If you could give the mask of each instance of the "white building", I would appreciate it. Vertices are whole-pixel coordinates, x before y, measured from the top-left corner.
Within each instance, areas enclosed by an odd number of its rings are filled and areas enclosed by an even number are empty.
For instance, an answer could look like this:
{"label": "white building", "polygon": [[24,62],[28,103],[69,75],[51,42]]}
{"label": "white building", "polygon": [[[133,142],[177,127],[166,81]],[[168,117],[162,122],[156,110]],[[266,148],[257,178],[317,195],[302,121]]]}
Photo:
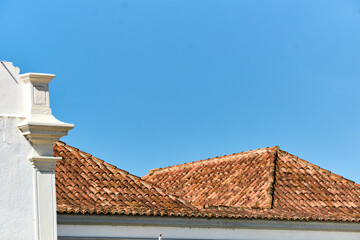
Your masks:
{"label": "white building", "polygon": [[67,239],[157,239],[160,232],[163,239],[360,239],[360,185],[318,167],[281,150],[277,147],[261,149],[154,170],[142,178],[130,174],[88,154],[59,141],[74,125],[58,121],[51,113],[48,86],[54,75],[29,73],[19,75],[19,69],[8,62],[0,62],[0,180],[1,184],[0,199],[0,239]]}

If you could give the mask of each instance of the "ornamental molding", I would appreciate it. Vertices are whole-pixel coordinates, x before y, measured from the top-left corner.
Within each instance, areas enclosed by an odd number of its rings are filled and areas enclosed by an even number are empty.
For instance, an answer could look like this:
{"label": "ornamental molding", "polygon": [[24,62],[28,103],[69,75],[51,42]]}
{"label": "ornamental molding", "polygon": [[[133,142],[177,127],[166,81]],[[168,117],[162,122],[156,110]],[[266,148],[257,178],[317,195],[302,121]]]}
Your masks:
{"label": "ornamental molding", "polygon": [[63,158],[60,157],[34,157],[29,159],[35,169],[41,172],[45,172],[54,173],[57,162]]}
{"label": "ornamental molding", "polygon": [[25,104],[26,107],[25,112],[26,116],[24,121],[19,124],[18,127],[22,134],[30,143],[32,147],[32,151],[29,159],[33,166],[33,176],[34,182],[33,189],[34,193],[35,231],[35,239],[40,240],[44,239],[49,240],[57,240],[56,201],[55,178],[55,168],[57,163],[62,157],[53,157],[53,144],[68,133],[74,126],[73,124],[65,123],[58,120],[53,116],[50,106],[49,91],[49,82],[56,76],[51,74],[27,73],[20,76],[24,84]]}

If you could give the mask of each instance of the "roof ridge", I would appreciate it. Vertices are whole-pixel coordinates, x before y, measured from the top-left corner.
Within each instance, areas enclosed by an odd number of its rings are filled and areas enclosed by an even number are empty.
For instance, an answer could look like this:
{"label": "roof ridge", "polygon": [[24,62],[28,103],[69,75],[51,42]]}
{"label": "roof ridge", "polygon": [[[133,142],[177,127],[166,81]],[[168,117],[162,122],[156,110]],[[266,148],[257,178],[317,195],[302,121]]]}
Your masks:
{"label": "roof ridge", "polygon": [[279,146],[275,146],[271,147],[268,147],[251,150],[235,153],[226,155],[218,156],[210,158],[204,159],[199,160],[185,163],[179,164],[174,165],[162,168],[157,168],[149,170],[149,173],[146,175],[144,176],[155,174],[153,173],[157,172],[170,169],[175,167],[186,166],[192,166],[196,164],[200,164],[204,162],[210,162],[218,160],[222,160],[222,158],[231,157],[244,154],[250,154],[255,152],[264,151],[268,150],[279,149]]}
{"label": "roof ridge", "polygon": [[274,202],[275,187],[276,177],[277,164],[278,158],[278,153],[280,149],[279,146],[275,146],[275,154],[273,162],[273,169],[269,171],[271,172],[269,173],[271,178],[270,181],[270,185],[268,191],[270,195],[270,204],[269,208],[273,210]]}

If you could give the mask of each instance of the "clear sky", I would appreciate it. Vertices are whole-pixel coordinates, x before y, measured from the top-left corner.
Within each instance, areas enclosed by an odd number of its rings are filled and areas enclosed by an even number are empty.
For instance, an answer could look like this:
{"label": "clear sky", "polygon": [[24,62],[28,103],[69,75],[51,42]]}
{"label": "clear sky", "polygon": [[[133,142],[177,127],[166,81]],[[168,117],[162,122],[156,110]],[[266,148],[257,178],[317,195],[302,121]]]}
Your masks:
{"label": "clear sky", "polygon": [[54,115],[60,120],[72,123],[76,126],[63,141],[141,177],[151,169],[264,147],[278,145],[282,149],[360,184],[360,1],[342,0],[292,1],[246,0],[102,0],[21,1],[0,0],[0,60],[12,61],[23,72],[38,72],[53,73],[58,75],[50,85],[51,105]]}

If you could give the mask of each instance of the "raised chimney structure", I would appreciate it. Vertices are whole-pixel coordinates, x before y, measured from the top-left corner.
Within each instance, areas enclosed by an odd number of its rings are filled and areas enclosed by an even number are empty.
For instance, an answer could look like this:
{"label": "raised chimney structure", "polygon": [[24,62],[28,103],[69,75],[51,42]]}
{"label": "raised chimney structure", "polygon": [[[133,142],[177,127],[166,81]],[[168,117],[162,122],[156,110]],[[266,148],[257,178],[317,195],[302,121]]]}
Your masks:
{"label": "raised chimney structure", "polygon": [[59,158],[53,156],[53,143],[66,134],[74,125],[59,121],[52,115],[49,98],[49,82],[56,76],[51,74],[29,73],[19,75],[19,69],[8,62],[1,62],[0,67],[0,181],[1,185],[0,198],[0,236],[4,239],[21,239],[50,240],[57,239],[55,172],[55,166]]}

